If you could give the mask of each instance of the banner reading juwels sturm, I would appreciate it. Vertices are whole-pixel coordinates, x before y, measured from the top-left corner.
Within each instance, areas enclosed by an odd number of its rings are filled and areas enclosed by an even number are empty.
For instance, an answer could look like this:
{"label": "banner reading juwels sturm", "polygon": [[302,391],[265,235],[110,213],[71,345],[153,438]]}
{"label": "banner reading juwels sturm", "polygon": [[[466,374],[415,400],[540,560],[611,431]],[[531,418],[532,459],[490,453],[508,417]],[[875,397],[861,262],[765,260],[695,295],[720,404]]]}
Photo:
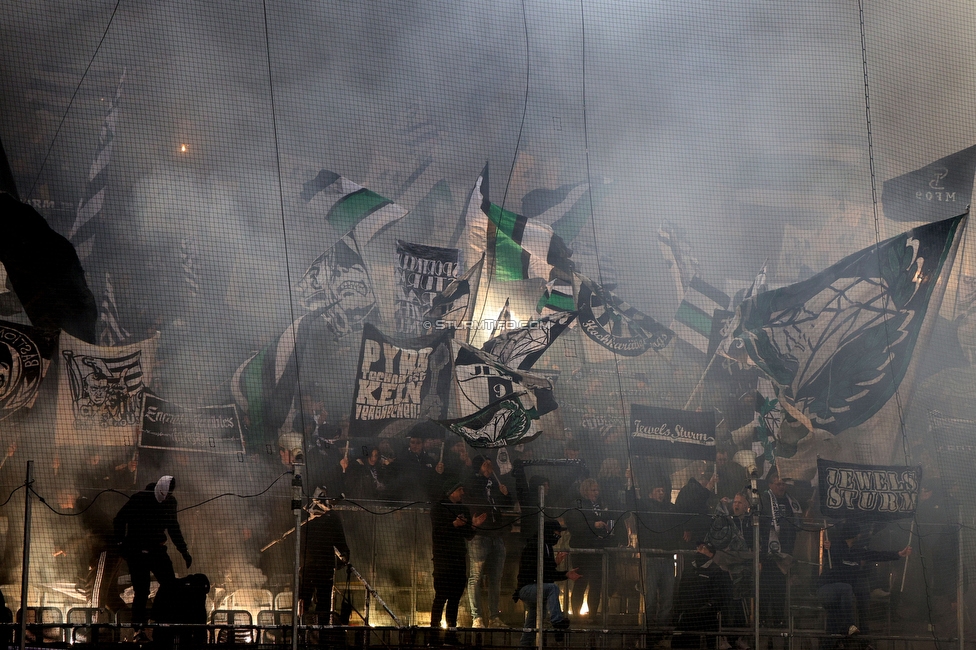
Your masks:
{"label": "banner reading juwels sturm", "polygon": [[244,446],[240,420],[235,405],[211,406],[187,408],[147,393],[144,399],[142,430],[139,443],[139,447],[175,451],[190,451],[221,454],[244,452]]}
{"label": "banner reading juwels sturm", "polygon": [[840,518],[899,519],[912,517],[916,509],[921,478],[921,467],[861,465],[823,459],[818,459],[818,477],[821,513],[826,516]]}
{"label": "banner reading juwels sturm", "polygon": [[137,343],[120,347],[102,347],[88,344],[62,331],[59,344],[61,366],[58,385],[58,401],[56,431],[56,443],[60,445],[127,446],[135,444],[141,428],[144,390],[152,381],[153,363],[159,335]]}
{"label": "banner reading juwels sturm", "polygon": [[715,440],[715,419],[714,412],[706,411],[689,411],[632,404],[630,418],[631,449],[637,454],[671,458],[681,458],[695,460],[714,460],[716,455]]}
{"label": "banner reading juwels sturm", "polygon": [[47,372],[56,343],[49,340],[33,327],[0,321],[0,421],[22,408],[30,408],[35,402],[41,382]]}
{"label": "banner reading juwels sturm", "polygon": [[421,325],[434,300],[458,274],[459,249],[443,248],[410,243],[398,239],[394,272],[395,295],[394,300],[394,326],[398,334],[410,336],[418,336],[428,333]]}
{"label": "banner reading juwels sturm", "polygon": [[355,383],[353,406],[350,421],[350,435],[370,435],[396,419],[436,419],[445,417],[451,380],[451,354],[450,341],[452,332],[448,331],[440,336],[394,343],[370,324],[364,325],[360,358]]}

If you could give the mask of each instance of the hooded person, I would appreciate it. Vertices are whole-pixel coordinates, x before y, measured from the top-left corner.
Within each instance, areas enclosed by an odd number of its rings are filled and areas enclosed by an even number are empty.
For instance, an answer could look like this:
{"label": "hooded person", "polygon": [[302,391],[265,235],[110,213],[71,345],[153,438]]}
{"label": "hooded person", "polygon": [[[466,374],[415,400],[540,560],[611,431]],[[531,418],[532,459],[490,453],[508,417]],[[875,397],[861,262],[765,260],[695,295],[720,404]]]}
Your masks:
{"label": "hooded person", "polygon": [[[150,591],[150,572],[162,584],[175,580],[174,568],[167,551],[166,542],[167,533],[184,560],[187,570],[192,565],[192,558],[189,553],[177,519],[177,502],[172,494],[175,487],[175,478],[166,474],[155,482],[147,485],[145,489],[133,495],[114,517],[114,533],[120,548],[120,553],[127,563],[134,592],[132,607],[132,622],[137,626],[146,622],[146,606]],[[136,637],[145,635],[139,629]]]}

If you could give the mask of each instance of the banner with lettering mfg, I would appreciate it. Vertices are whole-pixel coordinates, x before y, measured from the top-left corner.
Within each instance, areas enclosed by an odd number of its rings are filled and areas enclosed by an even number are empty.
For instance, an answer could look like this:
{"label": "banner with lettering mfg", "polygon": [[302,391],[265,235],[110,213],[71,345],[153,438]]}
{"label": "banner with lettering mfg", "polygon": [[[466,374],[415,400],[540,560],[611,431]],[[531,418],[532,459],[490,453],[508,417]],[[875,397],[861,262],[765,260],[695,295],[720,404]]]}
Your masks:
{"label": "banner with lettering mfg", "polygon": [[240,419],[235,405],[195,407],[184,407],[146,392],[144,402],[140,447],[178,451],[193,451],[220,454],[239,453],[244,451]]}
{"label": "banner with lettering mfg", "polygon": [[414,420],[441,419],[445,417],[452,378],[452,351],[450,342],[453,332],[448,331],[438,336],[393,342],[372,325],[366,324],[363,330],[362,345],[355,383],[353,404],[350,420],[350,435],[357,436],[377,435],[382,428],[396,420]]}
{"label": "banner with lettering mfg", "polygon": [[824,516],[847,519],[852,518],[882,520],[891,520],[912,517],[916,509],[921,478],[921,467],[862,465],[822,459],[818,459],[818,477],[821,511]]}
{"label": "banner with lettering mfg", "polygon": [[714,412],[689,411],[632,404],[630,414],[631,449],[636,454],[661,457],[697,460],[714,460],[716,455],[715,442],[715,421]]}

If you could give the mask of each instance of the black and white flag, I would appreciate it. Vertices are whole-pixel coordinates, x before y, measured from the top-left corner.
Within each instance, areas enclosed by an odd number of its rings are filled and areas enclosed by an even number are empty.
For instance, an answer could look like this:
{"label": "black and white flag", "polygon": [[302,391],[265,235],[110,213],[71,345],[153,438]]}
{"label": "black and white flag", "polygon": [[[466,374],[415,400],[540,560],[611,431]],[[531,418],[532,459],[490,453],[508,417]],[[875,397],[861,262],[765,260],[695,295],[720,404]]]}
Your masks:
{"label": "black and white flag", "polygon": [[114,97],[110,104],[100,133],[98,146],[89,172],[84,194],[78,205],[75,220],[69,234],[68,238],[76,248],[79,259],[83,261],[91,254],[98,218],[104,206],[109,178],[109,165],[111,160],[118,123],[121,111],[122,90],[125,77],[124,70]]}
{"label": "black and white flag", "polygon": [[32,407],[36,399],[40,385],[46,373],[56,346],[56,341],[48,339],[38,330],[29,326],[0,321],[0,421],[21,409]]}
{"label": "black and white flag", "polygon": [[439,336],[394,342],[368,323],[364,326],[360,358],[356,376],[350,424],[350,435],[372,435],[378,433],[381,428],[395,420],[422,420],[443,418],[446,414],[451,382],[451,365],[450,331]]}
{"label": "black and white flag", "polygon": [[912,517],[917,507],[922,467],[864,465],[821,459],[817,461],[820,510],[824,516],[846,519],[892,520]]}
{"label": "black and white flag", "polygon": [[525,326],[505,331],[484,343],[482,349],[496,357],[503,364],[519,370],[529,370],[552,344],[558,336],[570,326],[576,317],[576,312],[559,312],[530,322]]}
{"label": "black and white flag", "polygon": [[441,294],[458,275],[459,250],[454,248],[443,248],[411,243],[397,240],[396,263],[394,269],[394,322],[396,334],[408,336],[418,336],[428,332],[423,326],[424,316],[432,307],[434,299]]}
{"label": "black and white flag", "polygon": [[98,342],[101,347],[116,347],[127,341],[131,335],[121,324],[113,285],[110,274],[106,271],[105,282],[98,318],[99,337]]}
{"label": "black and white flag", "polygon": [[187,451],[220,454],[240,453],[245,451],[240,419],[235,404],[215,406],[184,407],[147,392],[145,396],[139,447],[172,451]]}
{"label": "black and white flag", "polygon": [[313,262],[305,272],[297,287],[303,304],[308,310],[321,312],[321,318],[327,322],[338,338],[354,331],[377,305],[370,274],[353,236],[345,236]]}
{"label": "black and white flag", "polygon": [[695,460],[714,460],[716,452],[715,443],[715,420],[714,413],[710,411],[689,411],[632,404],[630,418],[631,449],[637,454],[670,458],[679,458]]}

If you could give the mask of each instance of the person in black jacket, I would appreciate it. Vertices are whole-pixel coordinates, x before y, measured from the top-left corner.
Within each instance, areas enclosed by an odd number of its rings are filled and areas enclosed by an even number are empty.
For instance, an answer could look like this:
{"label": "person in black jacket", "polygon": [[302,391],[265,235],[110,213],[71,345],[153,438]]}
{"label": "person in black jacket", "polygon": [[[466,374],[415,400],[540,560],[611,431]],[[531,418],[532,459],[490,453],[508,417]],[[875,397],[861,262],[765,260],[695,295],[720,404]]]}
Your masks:
{"label": "person in black jacket", "polygon": [[[174,567],[167,553],[166,540],[167,533],[189,569],[192,563],[177,517],[177,501],[172,495],[175,485],[175,479],[167,474],[131,497],[114,518],[115,537],[120,545],[120,553],[127,562],[134,591],[134,599],[132,605],[132,622],[137,626],[146,622],[146,606],[150,591],[150,572],[161,585],[175,579]],[[141,630],[137,630],[137,636],[141,636]]]}
{"label": "person in black jacket", "polygon": [[[595,479],[589,478],[582,481],[580,487],[580,508],[567,513],[572,548],[599,549],[615,546],[617,539],[614,535],[614,527],[615,521],[613,515],[600,505],[600,487]],[[587,599],[589,614],[595,617],[600,606],[603,578],[603,554],[574,554],[572,562],[578,566],[581,576],[572,587],[572,611],[579,616],[587,589],[590,591]]]}
{"label": "person in black jacket", "polygon": [[675,572],[674,551],[680,547],[684,517],[676,514],[674,505],[670,501],[665,481],[659,478],[653,481],[649,497],[641,501],[637,515],[637,526],[638,540],[641,548],[665,551],[661,554],[642,553],[642,560],[645,570],[645,600],[646,620],[649,627],[670,625],[672,619],[675,582]]}
{"label": "person in black jacket", "polygon": [[[553,627],[560,631],[569,628],[569,619],[563,614],[559,601],[559,591],[554,582],[565,580],[576,580],[581,576],[575,568],[565,571],[557,571],[557,566],[565,557],[565,553],[555,553],[553,547],[558,542],[562,532],[567,529],[554,520],[547,520],[544,525],[543,580],[543,601]],[[524,631],[520,639],[520,646],[531,646],[534,635],[529,629],[535,627],[537,614],[536,603],[538,588],[538,533],[528,541],[523,549],[520,560],[516,591],[513,598],[516,602],[520,600],[524,603],[525,615]]]}
{"label": "person in black jacket", "polygon": [[835,536],[843,540],[832,544],[829,538],[823,545],[828,554],[827,567],[821,575],[818,595],[826,612],[826,631],[831,634],[853,634],[859,631],[855,624],[854,604],[857,603],[862,622],[862,631],[866,631],[866,614],[870,595],[862,568],[866,563],[893,561],[909,556],[913,551],[910,545],[899,551],[872,551],[864,547],[859,524],[853,521],[847,521],[838,528]]}
{"label": "person in black jacket", "polygon": [[317,624],[331,624],[334,577],[337,566],[348,562],[350,554],[341,518],[331,510],[326,501],[315,501],[310,511],[311,517],[303,526],[302,549],[302,571],[299,595],[304,614],[315,613],[319,614]]}
{"label": "person in black jacket", "polygon": [[461,597],[467,584],[467,552],[466,541],[475,535],[474,527],[484,523],[487,517],[485,512],[474,518],[467,506],[463,505],[464,485],[456,482],[446,492],[447,498],[435,503],[430,512],[432,531],[433,581],[435,593],[432,606],[430,623],[432,628],[439,628],[443,612],[451,632],[457,627],[458,610]]}
{"label": "person in black jacket", "polygon": [[[681,631],[715,631],[719,629],[718,614],[727,608],[731,595],[731,580],[728,573],[719,567],[715,560],[715,548],[709,542],[699,541],[696,547],[697,552],[694,559],[682,574],[675,603],[675,627]],[[691,635],[682,635],[671,638],[671,648],[701,648],[702,639]]]}

